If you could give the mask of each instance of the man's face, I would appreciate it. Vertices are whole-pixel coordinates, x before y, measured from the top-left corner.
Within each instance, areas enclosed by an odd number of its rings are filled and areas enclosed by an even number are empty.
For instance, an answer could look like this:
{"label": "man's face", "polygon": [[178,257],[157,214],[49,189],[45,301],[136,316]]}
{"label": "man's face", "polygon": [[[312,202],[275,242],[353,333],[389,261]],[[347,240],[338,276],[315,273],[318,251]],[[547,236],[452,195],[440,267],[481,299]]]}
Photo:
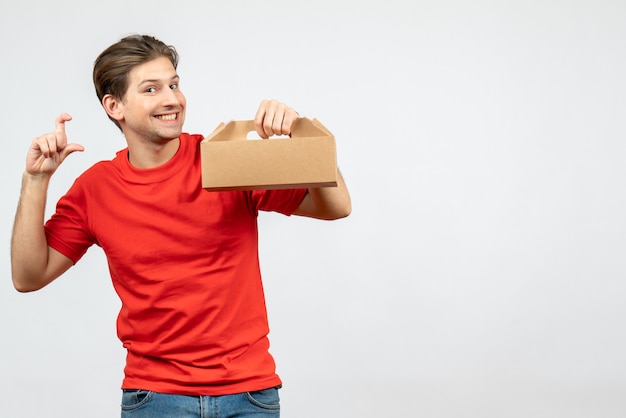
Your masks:
{"label": "man's face", "polygon": [[129,74],[128,87],[126,94],[120,103],[120,109],[123,116],[119,122],[127,139],[162,144],[179,137],[181,133],[185,117],[186,100],[179,87],[179,78],[170,60],[164,56],[133,68]]}

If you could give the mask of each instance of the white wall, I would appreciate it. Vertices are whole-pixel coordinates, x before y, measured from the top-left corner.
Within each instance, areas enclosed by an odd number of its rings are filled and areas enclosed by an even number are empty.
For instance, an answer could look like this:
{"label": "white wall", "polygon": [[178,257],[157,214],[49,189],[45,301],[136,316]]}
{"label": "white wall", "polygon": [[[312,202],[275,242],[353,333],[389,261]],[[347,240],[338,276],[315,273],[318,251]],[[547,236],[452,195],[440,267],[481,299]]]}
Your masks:
{"label": "white wall", "polygon": [[9,241],[26,151],[33,137],[53,129],[55,115],[67,110],[75,119],[67,126],[71,141],[84,144],[86,152],[72,155],[54,177],[49,194],[49,210],[78,174],[98,160],[111,158],[126,143],[98,105],[91,81],[91,64],[100,51],[128,33],[149,33],[176,46],[182,56],[179,69],[188,103],[187,131],[208,134],[220,121],[251,118],[261,98],[277,98],[297,108],[304,115],[318,118],[336,135],[339,163],[353,194],[353,216],[331,223],[266,214],[261,217],[261,249],[271,325],[272,349],[285,385],[282,395],[284,417],[496,417],[622,417],[626,415],[626,304],[625,144],[626,76],[626,2],[606,0],[478,1],[222,1],[22,1],[5,4],[0,15],[3,151],[0,155],[3,171],[0,234],[4,239],[0,288],[0,415],[10,417],[117,417],[124,355],[113,328],[119,304],[111,287],[102,251],[94,247],[76,267],[45,289],[31,294],[17,294],[10,283]]}

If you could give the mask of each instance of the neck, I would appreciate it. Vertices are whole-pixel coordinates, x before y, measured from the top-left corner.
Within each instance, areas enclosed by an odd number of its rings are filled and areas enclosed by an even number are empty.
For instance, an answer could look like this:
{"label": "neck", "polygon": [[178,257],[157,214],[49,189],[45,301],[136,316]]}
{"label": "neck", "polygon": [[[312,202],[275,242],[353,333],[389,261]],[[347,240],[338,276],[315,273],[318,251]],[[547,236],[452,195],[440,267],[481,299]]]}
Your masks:
{"label": "neck", "polygon": [[130,141],[128,142],[129,158],[131,165],[137,168],[152,168],[160,166],[170,160],[177,153],[180,143],[180,138],[175,138],[162,144],[150,143],[146,142],[137,144]]}

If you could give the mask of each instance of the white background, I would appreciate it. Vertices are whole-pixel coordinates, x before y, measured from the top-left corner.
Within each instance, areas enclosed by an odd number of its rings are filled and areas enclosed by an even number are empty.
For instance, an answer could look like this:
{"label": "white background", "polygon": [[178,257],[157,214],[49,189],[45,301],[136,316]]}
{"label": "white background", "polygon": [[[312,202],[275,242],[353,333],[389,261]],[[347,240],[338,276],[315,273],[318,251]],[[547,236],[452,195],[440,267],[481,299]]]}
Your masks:
{"label": "white background", "polygon": [[179,72],[188,102],[187,132],[209,134],[221,121],[252,118],[260,99],[277,98],[325,124],[336,136],[339,163],[353,196],[353,215],[342,221],[326,222],[264,214],[260,217],[262,262],[270,317],[272,350],[285,385],[282,393],[283,417],[495,417],[626,417],[626,262],[625,134],[626,88],[626,3],[620,0],[469,1],[203,1],[108,0],[5,1],[0,15],[2,164],[0,320],[0,417],[118,417],[124,354],[113,328],[119,304],[113,291],[102,251],[95,246],[69,273],[38,293],[18,294],[10,281],[9,243],[26,151],[33,137],[53,129],[55,116],[65,110],[75,118],[68,125],[69,140],[83,144],[87,151],[69,157],[53,179],[49,193],[48,213],[76,176],[98,160],[109,159],[126,144],[97,101],[91,81],[92,60],[106,47],[129,33],[149,33],[176,47],[181,55]]}

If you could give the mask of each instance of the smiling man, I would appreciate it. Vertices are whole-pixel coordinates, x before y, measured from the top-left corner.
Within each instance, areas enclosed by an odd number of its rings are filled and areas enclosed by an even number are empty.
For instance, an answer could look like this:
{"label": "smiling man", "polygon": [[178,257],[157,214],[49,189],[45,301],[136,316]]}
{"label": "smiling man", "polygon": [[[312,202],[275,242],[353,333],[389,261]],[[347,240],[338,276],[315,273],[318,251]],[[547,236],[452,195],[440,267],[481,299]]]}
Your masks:
{"label": "smiling man", "polygon": [[[128,75],[128,87],[124,96],[120,97],[105,91],[101,98],[102,104],[111,118],[119,123],[127,141],[130,152],[130,160],[134,167],[147,168],[159,165],[171,158],[177,151],[185,117],[186,100],[179,87],[179,78],[171,60],[166,57],[159,57],[153,60],[132,68]],[[143,152],[144,148],[150,152]],[[100,59],[101,63],[106,57]]]}
{"label": "smiling man", "polygon": [[[55,213],[45,222],[44,212],[49,180],[68,155],[84,147],[67,141],[65,125],[72,118],[66,113],[57,117],[55,130],[34,139],[29,148],[10,249],[14,287],[23,293],[44,287],[76,264],[94,243],[105,251],[113,285],[122,303],[117,322],[118,335],[127,351],[122,398],[122,417],[277,417],[280,413],[278,390],[282,383],[275,370],[275,362],[269,352],[268,325],[259,264],[257,216],[260,210],[332,220],[348,216],[351,210],[350,196],[339,172],[337,188],[221,192],[202,190],[199,148],[203,136],[183,133],[186,105],[177,70],[178,56],[174,48],[150,36],[136,35],[122,39],[105,50],[95,61],[93,77],[97,95],[109,118],[122,130],[128,145],[111,160],[99,162],[81,174],[57,204]],[[298,114],[282,102],[262,100],[254,119],[257,132],[262,138],[290,133]]]}

